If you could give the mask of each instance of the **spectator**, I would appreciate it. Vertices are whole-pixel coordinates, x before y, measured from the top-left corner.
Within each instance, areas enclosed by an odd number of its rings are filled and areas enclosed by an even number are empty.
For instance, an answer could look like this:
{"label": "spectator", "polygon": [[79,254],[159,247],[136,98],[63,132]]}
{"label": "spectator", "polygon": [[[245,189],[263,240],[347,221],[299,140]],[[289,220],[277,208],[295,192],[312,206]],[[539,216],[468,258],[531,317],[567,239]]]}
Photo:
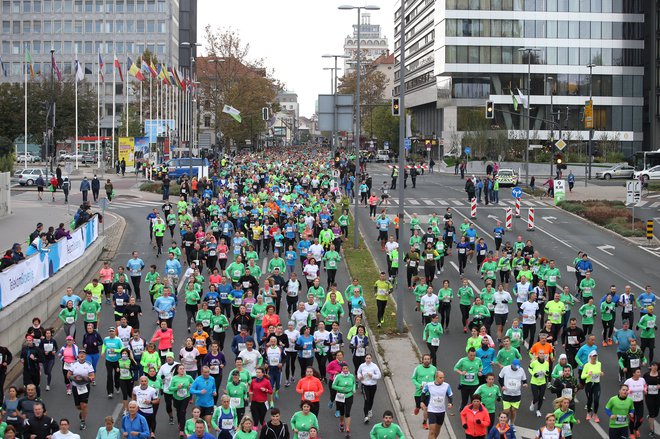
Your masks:
{"label": "spectator", "polygon": [[91,187],[93,195],[94,202],[98,202],[98,200],[100,189],[100,182],[97,176],[95,174],[91,182]]}
{"label": "spectator", "polygon": [[70,190],[71,187],[70,182],[68,177],[64,177],[63,182],[62,180],[61,187],[65,198],[64,202],[68,204],[68,197]]}
{"label": "spectator", "polygon": [[16,263],[25,259],[25,256],[22,251],[21,244],[17,243],[14,243],[12,247],[12,258],[15,264]]}
{"label": "spectator", "polygon": [[37,187],[38,197],[39,200],[42,200],[43,191],[45,186],[45,181],[42,175],[39,175],[36,180],[35,183]]}
{"label": "spectator", "polygon": [[0,271],[1,271],[14,264],[15,263],[12,257],[12,250],[7,250],[4,255],[0,260]]}
{"label": "spectator", "polygon": [[88,201],[88,193],[90,189],[90,183],[86,176],[84,176],[82,181],[81,182],[80,186],[80,190],[82,194],[82,198],[83,202],[84,203]]}
{"label": "spectator", "polygon": [[28,242],[30,242],[34,241],[34,239],[40,235],[43,229],[43,223],[39,222],[36,226],[36,229],[29,235]]}
{"label": "spectator", "polygon": [[114,189],[113,185],[110,179],[107,179],[107,181],[104,187],[105,188],[106,196],[110,202],[111,201],[112,201]]}
{"label": "spectator", "polygon": [[64,226],[65,226],[64,223],[60,223],[58,228],[55,231],[54,237],[56,241],[64,237],[68,238],[66,239],[71,239],[70,233],[66,230]]}

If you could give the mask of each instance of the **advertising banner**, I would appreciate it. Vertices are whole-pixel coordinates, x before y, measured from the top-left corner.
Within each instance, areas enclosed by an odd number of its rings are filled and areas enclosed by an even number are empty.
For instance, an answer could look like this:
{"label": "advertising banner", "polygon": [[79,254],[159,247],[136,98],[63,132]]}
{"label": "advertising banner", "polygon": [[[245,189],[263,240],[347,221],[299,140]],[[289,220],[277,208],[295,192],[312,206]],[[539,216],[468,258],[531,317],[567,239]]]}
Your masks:
{"label": "advertising banner", "polygon": [[134,137],[119,137],[119,155],[118,159],[121,163],[122,159],[125,161],[127,167],[131,167],[134,166],[134,153],[135,149],[134,144]]}
{"label": "advertising banner", "polygon": [[175,119],[146,119],[144,122],[145,132],[149,143],[156,143],[158,137],[163,136],[167,136],[168,130],[174,130],[176,126]]}
{"label": "advertising banner", "polygon": [[134,145],[135,153],[138,157],[142,157],[149,152],[149,141],[148,137],[135,137],[134,140]]}

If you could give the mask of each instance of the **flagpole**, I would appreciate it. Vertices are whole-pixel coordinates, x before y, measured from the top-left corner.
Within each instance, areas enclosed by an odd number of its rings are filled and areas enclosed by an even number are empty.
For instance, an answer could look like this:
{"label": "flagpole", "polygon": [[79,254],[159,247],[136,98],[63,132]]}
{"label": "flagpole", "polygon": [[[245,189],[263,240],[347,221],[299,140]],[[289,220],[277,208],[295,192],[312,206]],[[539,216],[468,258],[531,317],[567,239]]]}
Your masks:
{"label": "flagpole", "polygon": [[[27,147],[28,125],[28,91],[27,72],[29,67],[25,61],[24,76],[24,155],[25,169],[28,166],[27,161]],[[27,44],[26,49],[27,51]]]}
{"label": "flagpole", "polygon": [[143,92],[142,81],[140,81],[139,91],[140,99],[140,124],[142,124],[143,120]]}
{"label": "flagpole", "polygon": [[100,170],[101,166],[101,151],[100,128],[100,70],[101,68],[99,63],[97,70],[97,143],[96,141],[97,149],[97,166]]}
{"label": "flagpole", "polygon": [[129,83],[129,71],[130,67],[126,61],[126,67],[125,71],[126,75],[125,99],[125,107],[126,127],[125,134],[127,138],[129,135],[129,109],[128,105]]}
{"label": "flagpole", "polygon": [[79,169],[78,150],[78,76],[79,62],[76,54],[76,71],[74,75],[75,89],[75,136],[74,140],[75,144],[75,165],[76,169]]}
{"label": "flagpole", "polygon": [[116,117],[116,67],[114,64],[114,59],[116,59],[116,54],[112,54],[114,55],[113,62],[113,69],[112,67],[113,75],[113,82],[112,105],[112,134],[111,132],[112,140],[111,165],[114,169],[115,165],[115,158],[114,153],[115,139]]}

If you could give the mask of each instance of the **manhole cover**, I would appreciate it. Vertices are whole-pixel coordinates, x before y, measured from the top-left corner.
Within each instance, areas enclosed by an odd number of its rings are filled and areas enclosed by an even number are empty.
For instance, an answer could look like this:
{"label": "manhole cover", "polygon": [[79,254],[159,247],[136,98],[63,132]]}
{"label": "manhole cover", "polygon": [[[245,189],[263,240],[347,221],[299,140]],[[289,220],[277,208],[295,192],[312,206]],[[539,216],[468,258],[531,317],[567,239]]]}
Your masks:
{"label": "manhole cover", "polygon": [[138,196],[128,195],[116,195],[115,199],[135,199],[139,198]]}

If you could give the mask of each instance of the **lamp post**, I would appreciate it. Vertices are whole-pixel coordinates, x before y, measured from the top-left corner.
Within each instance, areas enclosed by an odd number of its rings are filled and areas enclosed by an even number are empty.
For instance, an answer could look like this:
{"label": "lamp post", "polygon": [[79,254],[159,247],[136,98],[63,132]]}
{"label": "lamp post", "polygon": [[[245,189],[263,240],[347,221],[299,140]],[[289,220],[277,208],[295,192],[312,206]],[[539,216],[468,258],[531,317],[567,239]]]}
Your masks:
{"label": "lamp post", "polygon": [[[589,136],[587,152],[587,157],[585,173],[585,187],[589,186],[587,181],[591,179],[592,161],[592,154],[593,126],[593,89],[592,87],[593,83],[592,78],[593,69],[597,64],[590,63],[585,67],[589,68],[589,98],[592,114],[592,124],[590,129],[589,127]],[[586,115],[585,120],[586,122]]]}
{"label": "lamp post", "polygon": [[[192,77],[195,58],[196,47],[201,46],[201,43],[180,42],[181,47],[190,47],[190,72]],[[187,130],[188,134],[189,152],[189,172],[191,181],[193,176],[192,173],[192,145],[190,137],[190,126],[188,126]],[[187,95],[187,90],[184,91],[185,108],[189,117],[191,115],[191,111],[189,99],[185,99]],[[184,121],[184,123],[190,125],[190,121],[189,121],[187,117]],[[185,127],[182,123],[182,132]],[[180,138],[181,140],[181,133],[179,133]]]}
{"label": "lamp post", "polygon": [[529,160],[531,117],[530,112],[531,108],[531,53],[541,50],[537,48],[519,48],[518,51],[527,54],[528,73],[527,76],[527,105],[522,105],[527,111],[526,123],[527,127],[525,161],[525,184],[529,186]]}
{"label": "lamp post", "polygon": [[548,83],[550,83],[549,87],[550,101],[550,122],[551,120],[550,127],[550,175],[554,174],[553,173],[553,162],[554,142],[554,130],[555,118],[553,108],[554,81],[554,77],[548,76],[546,79]]}
{"label": "lamp post", "polygon": [[[339,10],[357,10],[357,32],[356,69],[356,125],[354,138],[356,159],[357,160],[355,176],[355,184],[358,188],[360,184],[360,154],[361,112],[360,89],[361,64],[360,62],[361,16],[362,10],[380,10],[379,6],[373,5],[361,6],[343,5],[338,7]],[[359,218],[358,214],[359,202],[359,195],[354,198],[354,218],[355,222],[354,243],[354,248],[358,249]]]}
{"label": "lamp post", "polygon": [[334,58],[334,85],[332,88],[334,96],[334,100],[333,119],[334,123],[332,147],[332,154],[333,158],[337,150],[338,138],[338,119],[337,108],[338,86],[337,84],[338,80],[338,58],[349,58],[345,55],[331,55],[327,54],[321,56],[324,58]]}
{"label": "lamp post", "polygon": [[[405,212],[404,208],[405,198],[404,194],[405,172],[406,161],[405,152],[405,78],[406,23],[405,0],[401,0],[400,13],[401,20],[400,31],[399,90],[399,154],[398,158],[399,174],[399,180],[398,184],[399,190],[398,196],[399,202],[398,216],[399,222],[400,242],[405,242],[406,227],[404,225],[404,218]],[[404,330],[404,319],[403,312],[406,280],[404,270],[399,270],[399,276],[397,284],[396,300],[397,308],[397,329],[400,334]],[[399,267],[404,267],[404,262],[403,249],[400,248],[398,254],[398,263]]]}

